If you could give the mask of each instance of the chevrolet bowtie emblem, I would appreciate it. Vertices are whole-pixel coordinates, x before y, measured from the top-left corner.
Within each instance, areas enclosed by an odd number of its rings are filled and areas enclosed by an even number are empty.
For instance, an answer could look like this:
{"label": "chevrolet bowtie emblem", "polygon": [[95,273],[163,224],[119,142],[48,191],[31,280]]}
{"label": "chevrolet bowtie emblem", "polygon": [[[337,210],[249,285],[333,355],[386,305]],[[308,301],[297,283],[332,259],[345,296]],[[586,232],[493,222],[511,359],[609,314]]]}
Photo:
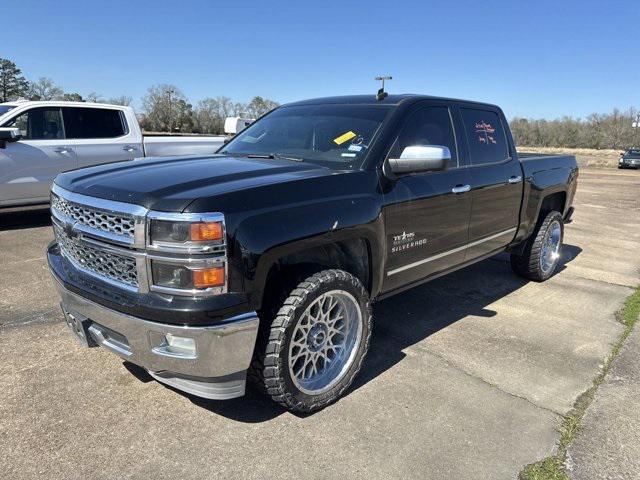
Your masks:
{"label": "chevrolet bowtie emblem", "polygon": [[67,237],[72,238],[78,237],[79,236],[79,232],[75,229],[75,225],[78,223],[76,222],[72,223],[65,223],[64,227],[64,231]]}

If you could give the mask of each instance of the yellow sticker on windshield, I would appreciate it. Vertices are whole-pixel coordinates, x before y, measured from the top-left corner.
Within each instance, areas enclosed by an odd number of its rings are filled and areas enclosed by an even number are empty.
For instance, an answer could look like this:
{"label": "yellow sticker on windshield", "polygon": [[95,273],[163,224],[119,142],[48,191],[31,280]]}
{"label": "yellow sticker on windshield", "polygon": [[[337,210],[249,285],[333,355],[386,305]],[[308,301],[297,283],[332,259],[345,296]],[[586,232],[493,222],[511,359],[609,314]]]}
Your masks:
{"label": "yellow sticker on windshield", "polygon": [[356,135],[353,131],[349,131],[334,139],[334,142],[338,145],[340,145],[351,139],[355,137]]}

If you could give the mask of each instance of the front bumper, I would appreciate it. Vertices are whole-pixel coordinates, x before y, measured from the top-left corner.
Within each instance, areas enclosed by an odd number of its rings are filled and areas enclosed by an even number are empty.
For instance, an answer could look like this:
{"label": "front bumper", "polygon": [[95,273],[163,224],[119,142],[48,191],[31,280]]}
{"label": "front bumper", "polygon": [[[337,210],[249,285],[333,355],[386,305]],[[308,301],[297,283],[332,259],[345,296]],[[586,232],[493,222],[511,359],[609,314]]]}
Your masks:
{"label": "front bumper", "polygon": [[619,162],[618,167],[621,168],[625,168],[640,169],[640,161],[635,160],[637,161],[629,161]]}
{"label": "front bumper", "polygon": [[[245,394],[246,370],[250,364],[256,339],[259,321],[256,313],[252,312],[236,316],[211,326],[181,326],[153,322],[115,311],[91,301],[67,289],[53,273],[54,282],[61,297],[61,305],[68,322],[78,322],[85,326],[87,346],[102,346],[117,354],[124,359],[145,369],[156,379],[175,388],[201,397],[213,399],[227,399],[241,396]],[[165,341],[166,334],[194,339],[196,348],[193,355],[183,356],[167,350]]]}

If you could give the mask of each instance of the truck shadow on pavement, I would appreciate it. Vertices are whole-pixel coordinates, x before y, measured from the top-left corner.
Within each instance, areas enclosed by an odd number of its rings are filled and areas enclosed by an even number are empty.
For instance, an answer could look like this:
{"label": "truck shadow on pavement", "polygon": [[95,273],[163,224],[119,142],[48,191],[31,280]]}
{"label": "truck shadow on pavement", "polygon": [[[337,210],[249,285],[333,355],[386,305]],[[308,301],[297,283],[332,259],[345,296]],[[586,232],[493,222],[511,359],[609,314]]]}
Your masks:
{"label": "truck shadow on pavement", "polygon": [[[496,316],[497,312],[486,307],[526,285],[529,281],[517,275],[511,270],[508,254],[501,254],[380,302],[374,306],[374,331],[368,356],[359,375],[350,389],[351,393],[366,384],[401,361],[406,355],[403,350],[422,341],[437,332],[469,316],[491,318]],[[582,248],[572,245],[564,245],[560,262],[556,274],[560,274],[566,268],[566,264],[572,261],[581,253]]]}
{"label": "truck shadow on pavement", "polygon": [[45,206],[40,209],[20,212],[2,213],[0,210],[0,231],[7,230],[29,229],[31,228],[47,226],[51,224],[49,206]]}
{"label": "truck shadow on pavement", "polygon": [[[507,254],[500,254],[486,260],[379,302],[373,306],[374,326],[369,353],[360,372],[345,397],[362,387],[403,360],[406,355],[403,350],[426,339],[431,335],[468,316],[495,317],[498,313],[486,307],[526,285],[528,281],[512,272]],[[184,393],[167,386],[171,390],[190,399],[194,404],[215,414],[244,423],[256,423],[271,420],[287,411],[256,391],[254,387],[248,384],[245,396],[234,400],[222,401],[207,400]],[[582,248],[572,245],[564,245],[557,275],[564,270],[566,264],[572,261],[581,253]],[[142,369],[130,364],[127,369],[142,381],[147,382],[153,379]],[[300,418],[305,418],[310,414],[295,414]]]}

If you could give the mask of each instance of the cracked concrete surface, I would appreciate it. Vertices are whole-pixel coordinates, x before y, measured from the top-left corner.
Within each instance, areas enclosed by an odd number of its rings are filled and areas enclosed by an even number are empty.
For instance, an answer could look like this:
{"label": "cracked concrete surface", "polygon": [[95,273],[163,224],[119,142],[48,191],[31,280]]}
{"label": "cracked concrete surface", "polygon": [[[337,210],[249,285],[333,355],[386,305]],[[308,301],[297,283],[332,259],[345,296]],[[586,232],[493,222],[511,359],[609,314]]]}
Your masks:
{"label": "cracked concrete surface", "polygon": [[572,478],[576,480],[624,480],[640,478],[640,416],[638,412],[640,405],[640,331],[637,327],[629,337],[619,356],[615,360],[612,367],[605,380],[596,393],[595,398],[585,415],[578,436],[570,448],[567,456]]}
{"label": "cracked concrete surface", "polygon": [[590,384],[621,329],[613,314],[640,280],[640,219],[638,203],[639,171],[582,170],[574,222],[567,227],[562,271],[545,284],[528,283],[511,273],[507,256],[501,255],[376,304],[374,311],[374,335],[367,363],[347,397],[313,416],[298,416],[285,412],[253,392],[241,399],[216,403],[186,396],[150,380],[148,376],[101,349],[82,350],[65,330],[42,254],[51,234],[45,214],[25,214],[0,218],[0,420],[0,469],[7,478],[238,478],[515,478],[522,467],[554,452],[559,417]]}

